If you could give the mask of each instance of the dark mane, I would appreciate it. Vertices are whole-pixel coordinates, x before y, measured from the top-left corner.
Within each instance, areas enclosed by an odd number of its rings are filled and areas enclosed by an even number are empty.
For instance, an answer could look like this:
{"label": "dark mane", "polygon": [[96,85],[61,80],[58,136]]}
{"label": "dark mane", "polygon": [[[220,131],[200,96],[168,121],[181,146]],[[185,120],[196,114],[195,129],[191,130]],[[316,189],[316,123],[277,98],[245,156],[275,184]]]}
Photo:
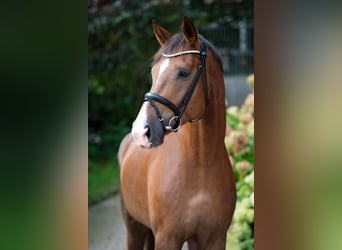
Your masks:
{"label": "dark mane", "polygon": [[[153,56],[153,60],[152,65],[153,65],[159,61],[162,56],[161,54],[164,53],[169,54],[177,52],[177,49],[182,48],[184,47],[185,43],[186,42],[182,33],[177,33],[168,39],[165,45],[161,47],[157,53]],[[223,72],[223,65],[221,57],[218,52],[216,48],[207,40],[201,36],[204,42],[207,49],[207,50],[211,50],[217,62],[219,63],[221,71]]]}

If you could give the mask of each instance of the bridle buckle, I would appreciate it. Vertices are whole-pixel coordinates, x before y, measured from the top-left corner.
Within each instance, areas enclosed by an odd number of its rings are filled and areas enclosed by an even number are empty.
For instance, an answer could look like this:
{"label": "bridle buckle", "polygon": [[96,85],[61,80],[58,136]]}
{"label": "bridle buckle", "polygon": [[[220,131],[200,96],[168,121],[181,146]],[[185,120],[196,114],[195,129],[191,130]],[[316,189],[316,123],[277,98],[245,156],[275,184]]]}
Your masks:
{"label": "bridle buckle", "polygon": [[[172,132],[176,132],[180,129],[181,125],[181,120],[178,116],[174,116],[170,119],[168,127],[167,125],[166,127],[165,125],[165,130],[168,130]],[[173,123],[176,122],[173,126],[172,123]]]}

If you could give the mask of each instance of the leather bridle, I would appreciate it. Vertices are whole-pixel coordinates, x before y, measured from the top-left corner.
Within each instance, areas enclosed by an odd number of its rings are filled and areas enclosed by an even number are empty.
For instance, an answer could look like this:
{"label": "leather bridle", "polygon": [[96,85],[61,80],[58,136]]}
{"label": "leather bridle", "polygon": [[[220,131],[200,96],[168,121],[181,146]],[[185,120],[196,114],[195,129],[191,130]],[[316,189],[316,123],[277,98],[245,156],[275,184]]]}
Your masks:
{"label": "leather bridle", "polygon": [[[205,83],[205,97],[206,109],[203,115],[199,118],[189,121],[193,122],[201,120],[207,112],[208,108],[208,89],[206,71],[206,64],[205,66],[207,52],[206,51],[206,47],[202,37],[199,37],[201,51],[195,50],[191,50],[183,51],[173,54],[166,54],[162,53],[163,57],[170,58],[180,56],[187,54],[200,54],[200,64],[194,77],[190,87],[185,96],[180,106],[178,107],[170,101],[156,93],[150,92],[146,93],[144,97],[144,101],[148,101],[154,109],[159,120],[164,130],[173,132],[177,132],[180,128],[182,124],[181,119],[189,103],[197,85],[199,79],[202,72],[203,71]],[[174,115],[169,121],[169,125],[165,125],[163,117],[155,102],[158,102],[166,106],[173,111]]]}

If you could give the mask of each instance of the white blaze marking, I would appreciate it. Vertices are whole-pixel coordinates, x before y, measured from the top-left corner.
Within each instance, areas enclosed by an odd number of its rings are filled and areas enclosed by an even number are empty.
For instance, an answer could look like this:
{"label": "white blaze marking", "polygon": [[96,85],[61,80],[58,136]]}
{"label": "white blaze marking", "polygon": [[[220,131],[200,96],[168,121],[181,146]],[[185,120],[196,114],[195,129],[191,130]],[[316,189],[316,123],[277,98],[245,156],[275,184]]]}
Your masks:
{"label": "white blaze marking", "polygon": [[[146,133],[149,129],[145,128],[147,120],[147,108],[148,102],[144,102],[138,114],[136,119],[133,124],[131,133],[135,141],[139,146],[143,146],[144,147],[149,148],[151,144],[148,140]],[[165,59],[160,66],[156,83],[157,84],[162,74],[166,69],[169,65],[169,59]]]}
{"label": "white blaze marking", "polygon": [[159,79],[162,74],[166,69],[169,65],[169,59],[167,58],[161,65],[159,69],[158,77],[156,83],[158,83]]}
{"label": "white blaze marking", "polygon": [[138,114],[136,119],[133,124],[132,130],[131,132],[133,137],[135,141],[139,146],[143,146],[149,148],[151,144],[148,140],[147,135],[146,137],[147,128],[145,128],[146,123],[147,119],[147,102],[144,102]]}

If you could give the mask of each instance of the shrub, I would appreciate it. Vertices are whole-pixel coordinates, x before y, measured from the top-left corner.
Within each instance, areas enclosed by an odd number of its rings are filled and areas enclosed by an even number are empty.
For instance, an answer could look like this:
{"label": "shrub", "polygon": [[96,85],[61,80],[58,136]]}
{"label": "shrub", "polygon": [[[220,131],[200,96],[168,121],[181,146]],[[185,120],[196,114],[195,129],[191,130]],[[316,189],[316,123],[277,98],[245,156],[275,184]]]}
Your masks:
{"label": "shrub", "polygon": [[[234,106],[227,109],[227,129],[225,141],[226,146],[229,153],[235,176],[237,192],[237,200],[236,207],[231,226],[229,230],[227,242],[227,249],[245,250],[254,249],[254,92],[246,97],[244,104],[239,108]],[[254,75],[251,75],[246,79],[252,88],[254,88]]]}

